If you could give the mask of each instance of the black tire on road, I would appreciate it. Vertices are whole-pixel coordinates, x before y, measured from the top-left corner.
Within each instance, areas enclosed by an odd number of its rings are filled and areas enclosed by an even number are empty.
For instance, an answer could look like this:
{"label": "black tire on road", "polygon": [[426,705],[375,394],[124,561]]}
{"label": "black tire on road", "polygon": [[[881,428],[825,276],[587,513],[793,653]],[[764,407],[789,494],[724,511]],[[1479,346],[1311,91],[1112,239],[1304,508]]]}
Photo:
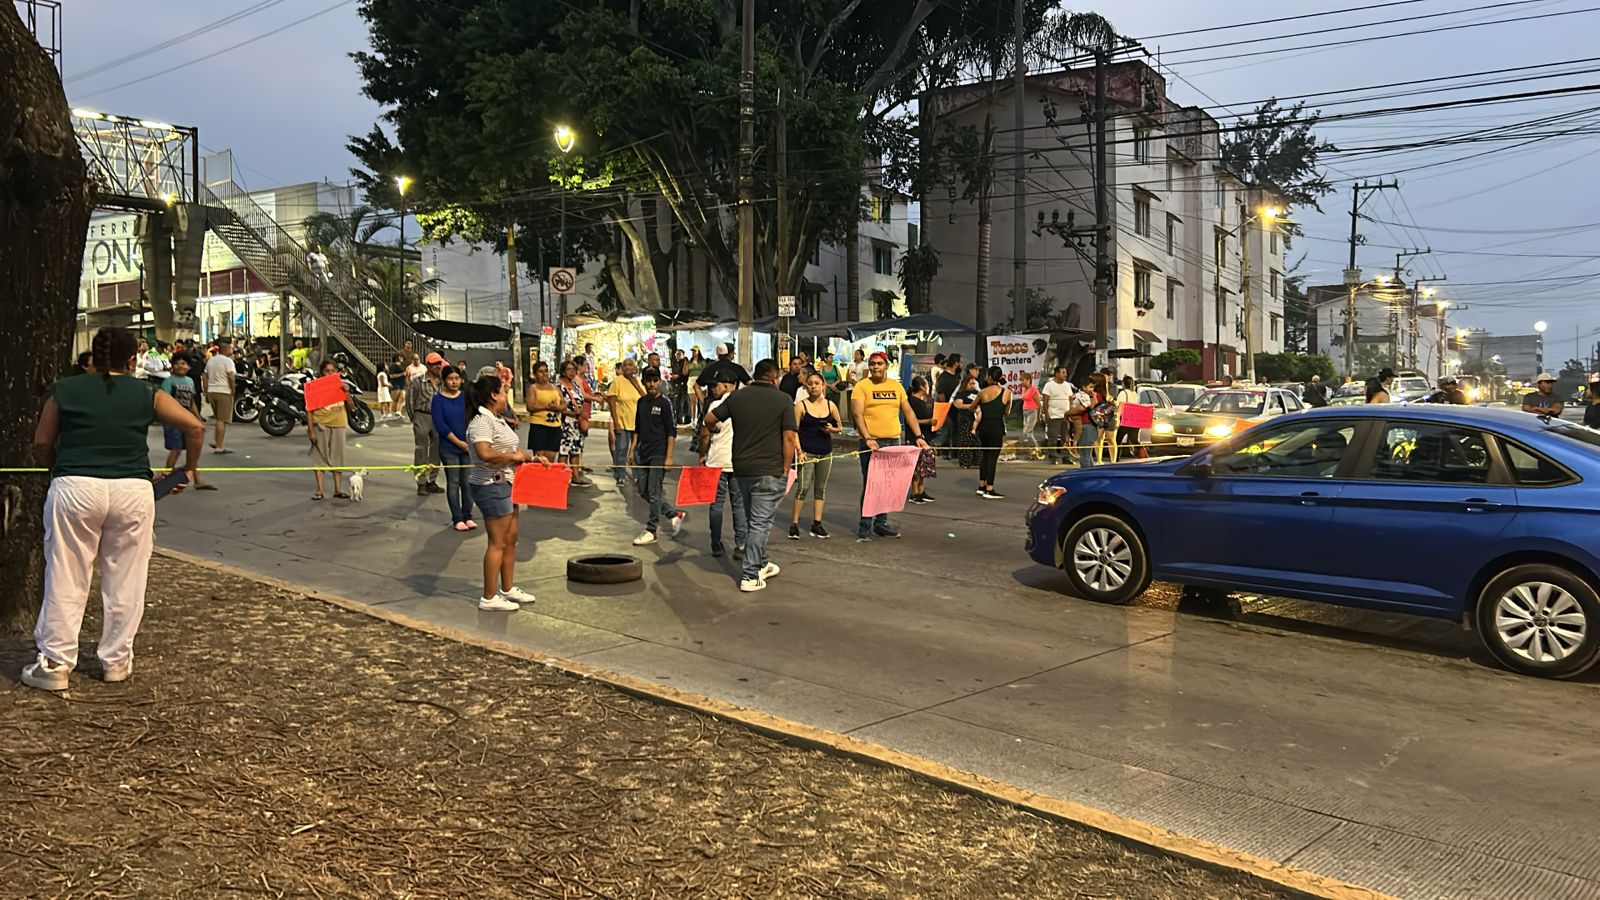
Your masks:
{"label": "black tire on road", "polygon": [[270,408],[262,410],[259,421],[264,432],[270,436],[281,437],[290,433],[295,425],[293,418],[279,410]]}
{"label": "black tire on road", "polygon": [[351,429],[358,434],[365,435],[371,432],[375,424],[374,416],[370,407],[363,401],[356,399],[348,416]]}
{"label": "black tire on road", "polygon": [[1063,567],[1078,596],[1098,602],[1117,605],[1127,604],[1143,593],[1150,584],[1152,576],[1147,549],[1138,531],[1122,518],[1111,514],[1092,514],[1077,521],[1068,529],[1063,544]]}
{"label": "black tire on road", "polygon": [[253,395],[240,393],[235,399],[233,417],[235,421],[249,423],[255,421],[261,412],[261,406]]}
{"label": "black tire on road", "polygon": [[621,555],[596,555],[569,559],[567,563],[567,576],[570,581],[586,584],[600,585],[625,583],[640,580],[643,574],[643,564],[638,558]]}
{"label": "black tire on road", "polygon": [[1586,580],[1559,566],[1537,563],[1514,566],[1487,581],[1474,606],[1474,625],[1483,644],[1501,664],[1518,673],[1558,679],[1575,677],[1600,662],[1600,596]]}

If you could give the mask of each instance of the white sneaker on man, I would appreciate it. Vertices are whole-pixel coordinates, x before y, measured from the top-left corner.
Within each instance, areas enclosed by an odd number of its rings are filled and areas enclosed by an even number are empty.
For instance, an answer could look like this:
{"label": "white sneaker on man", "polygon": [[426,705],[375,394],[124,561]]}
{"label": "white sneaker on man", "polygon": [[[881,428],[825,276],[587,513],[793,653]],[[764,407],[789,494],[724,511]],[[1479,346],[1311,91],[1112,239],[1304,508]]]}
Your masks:
{"label": "white sneaker on man", "polygon": [[133,662],[131,659],[118,666],[102,666],[102,680],[107,683],[116,683],[128,680],[131,676],[133,669]]}
{"label": "white sneaker on man", "polygon": [[781,570],[777,563],[768,562],[762,569],[759,574],[759,578],[763,582],[780,574]]}
{"label": "white sneaker on man", "polygon": [[634,546],[644,546],[657,543],[657,538],[654,532],[645,532],[635,538],[632,542]]}
{"label": "white sneaker on man", "polygon": [[477,606],[479,610],[488,611],[515,611],[521,608],[518,604],[497,594],[493,597],[480,597]]}
{"label": "white sneaker on man", "polygon": [[21,672],[21,681],[28,686],[47,691],[63,691],[69,688],[69,670],[66,666],[50,664],[46,657],[39,655],[36,660],[23,668]]}
{"label": "white sneaker on man", "polygon": [[677,536],[681,531],[686,515],[684,511],[679,511],[668,520],[669,531],[672,536]]}
{"label": "white sneaker on man", "polygon": [[517,587],[513,586],[512,588],[500,591],[498,596],[503,599],[509,600],[518,604],[531,604],[535,602],[535,596]]}
{"label": "white sneaker on man", "polygon": [[740,584],[740,590],[743,592],[754,592],[766,589],[766,582],[759,579],[743,579]]}

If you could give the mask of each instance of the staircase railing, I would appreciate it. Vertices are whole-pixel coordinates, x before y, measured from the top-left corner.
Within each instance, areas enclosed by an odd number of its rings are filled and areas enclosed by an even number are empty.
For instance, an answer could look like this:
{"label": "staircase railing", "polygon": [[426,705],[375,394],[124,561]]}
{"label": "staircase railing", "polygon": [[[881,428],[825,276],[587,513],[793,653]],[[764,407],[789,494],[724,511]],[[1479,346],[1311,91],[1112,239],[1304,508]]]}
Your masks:
{"label": "staircase railing", "polygon": [[308,249],[231,179],[201,186],[201,202],[212,208],[227,211],[232,220],[210,221],[213,230],[251,270],[276,290],[288,290],[298,296],[315,318],[334,332],[333,336],[358,355],[363,366],[375,372],[410,340],[419,348],[424,339],[368,286],[359,283],[349,272],[329,270],[320,278],[307,263]]}

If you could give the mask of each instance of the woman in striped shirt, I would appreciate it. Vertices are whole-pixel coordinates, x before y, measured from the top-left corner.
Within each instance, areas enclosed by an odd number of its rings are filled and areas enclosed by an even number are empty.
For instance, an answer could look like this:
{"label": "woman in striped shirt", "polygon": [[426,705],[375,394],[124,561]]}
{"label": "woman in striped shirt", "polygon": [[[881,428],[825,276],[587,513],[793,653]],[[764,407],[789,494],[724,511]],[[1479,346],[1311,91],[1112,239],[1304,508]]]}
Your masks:
{"label": "woman in striped shirt", "polygon": [[496,375],[481,376],[471,387],[469,394],[473,413],[466,426],[467,438],[475,463],[468,478],[472,499],[484,515],[487,539],[483,563],[484,588],[477,605],[480,610],[513,611],[535,600],[534,596],[514,586],[515,551],[518,538],[518,518],[511,497],[513,475],[518,464],[531,462],[539,457],[519,447],[517,433],[503,418],[508,406],[508,388]]}

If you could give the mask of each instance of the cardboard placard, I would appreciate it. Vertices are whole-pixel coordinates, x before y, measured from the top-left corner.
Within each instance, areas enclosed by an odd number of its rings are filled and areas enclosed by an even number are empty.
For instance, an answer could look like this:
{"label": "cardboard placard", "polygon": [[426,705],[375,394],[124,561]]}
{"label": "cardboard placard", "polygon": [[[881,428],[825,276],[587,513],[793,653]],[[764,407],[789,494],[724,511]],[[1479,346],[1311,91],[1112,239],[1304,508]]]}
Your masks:
{"label": "cardboard placard", "polygon": [[871,453],[861,512],[863,518],[904,510],[907,494],[921,451],[916,445],[883,447]]}
{"label": "cardboard placard", "polygon": [[934,407],[933,423],[932,427],[935,432],[942,430],[945,421],[951,407],[951,402],[935,402]]}
{"label": "cardboard placard", "polygon": [[515,472],[511,498],[514,504],[543,508],[565,510],[568,506],[568,492],[572,475],[570,467],[565,464],[554,464],[526,463],[518,466]]}
{"label": "cardboard placard", "polygon": [[346,391],[340,374],[335,373],[306,381],[304,387],[304,395],[307,413],[345,402]]}
{"label": "cardboard placard", "polygon": [[718,467],[702,466],[685,466],[679,472],[676,503],[678,507],[712,504],[715,500],[722,469]]}
{"label": "cardboard placard", "polygon": [[1120,423],[1121,427],[1138,428],[1147,428],[1152,427],[1154,410],[1153,406],[1134,403],[1123,403],[1120,410],[1121,414]]}

